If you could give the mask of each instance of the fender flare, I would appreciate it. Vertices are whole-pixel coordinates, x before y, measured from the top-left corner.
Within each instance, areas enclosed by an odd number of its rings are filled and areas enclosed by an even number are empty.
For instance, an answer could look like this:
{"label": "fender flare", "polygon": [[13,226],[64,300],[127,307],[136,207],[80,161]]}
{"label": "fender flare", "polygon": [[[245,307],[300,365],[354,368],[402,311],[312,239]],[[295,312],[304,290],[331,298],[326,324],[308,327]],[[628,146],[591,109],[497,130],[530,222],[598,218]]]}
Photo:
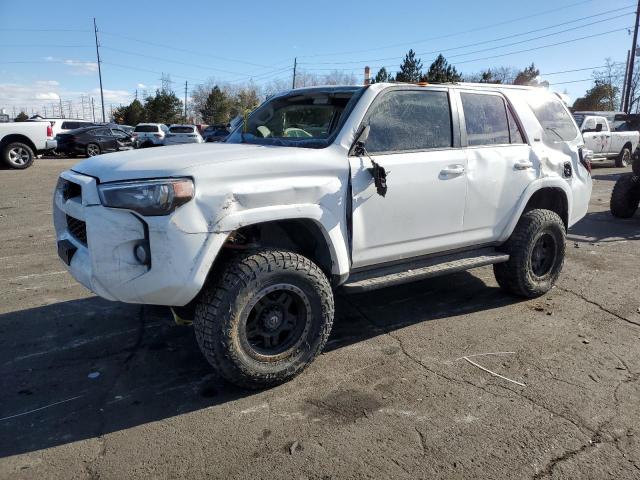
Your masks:
{"label": "fender flare", "polygon": [[256,208],[234,212],[221,218],[213,227],[213,234],[225,234],[225,237],[230,233],[240,228],[256,224],[274,221],[304,219],[312,221],[317,225],[323,235],[331,256],[333,274],[342,277],[346,276],[350,269],[350,258],[348,250],[347,233],[345,229],[345,222],[336,217],[334,213],[317,204],[295,204],[291,205],[272,206]]}
{"label": "fender flare", "polygon": [[568,221],[570,221],[573,204],[573,197],[571,189],[566,180],[560,178],[544,177],[533,182],[525,189],[520,198],[514,215],[501,234],[498,240],[501,244],[509,238],[513,232],[529,201],[534,194],[539,191],[546,188],[554,188],[562,190],[566,198],[567,202]]}

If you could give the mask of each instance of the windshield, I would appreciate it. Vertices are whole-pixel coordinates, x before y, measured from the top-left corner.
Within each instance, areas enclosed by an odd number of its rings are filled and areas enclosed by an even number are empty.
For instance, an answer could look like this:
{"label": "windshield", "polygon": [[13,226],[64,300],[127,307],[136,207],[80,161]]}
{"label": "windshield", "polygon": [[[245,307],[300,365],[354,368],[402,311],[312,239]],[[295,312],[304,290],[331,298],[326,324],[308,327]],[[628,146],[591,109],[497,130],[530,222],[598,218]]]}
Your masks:
{"label": "windshield", "polygon": [[252,143],[270,145],[293,146],[313,148],[323,148],[329,145],[333,135],[338,131],[363,88],[359,87],[328,89],[312,89],[292,92],[269,100],[251,114],[245,126],[242,122],[229,138],[227,143]]}

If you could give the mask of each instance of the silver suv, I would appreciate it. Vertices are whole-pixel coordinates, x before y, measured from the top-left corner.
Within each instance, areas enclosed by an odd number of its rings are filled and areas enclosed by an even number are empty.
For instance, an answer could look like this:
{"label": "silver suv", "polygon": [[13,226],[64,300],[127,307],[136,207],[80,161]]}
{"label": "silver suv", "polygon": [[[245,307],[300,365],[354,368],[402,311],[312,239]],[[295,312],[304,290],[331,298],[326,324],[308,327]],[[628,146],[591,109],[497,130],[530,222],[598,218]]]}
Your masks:
{"label": "silver suv", "polygon": [[166,125],[158,123],[140,123],[135,128],[133,132],[134,144],[136,148],[145,148],[155,146],[163,145],[166,134],[168,132],[168,128]]}

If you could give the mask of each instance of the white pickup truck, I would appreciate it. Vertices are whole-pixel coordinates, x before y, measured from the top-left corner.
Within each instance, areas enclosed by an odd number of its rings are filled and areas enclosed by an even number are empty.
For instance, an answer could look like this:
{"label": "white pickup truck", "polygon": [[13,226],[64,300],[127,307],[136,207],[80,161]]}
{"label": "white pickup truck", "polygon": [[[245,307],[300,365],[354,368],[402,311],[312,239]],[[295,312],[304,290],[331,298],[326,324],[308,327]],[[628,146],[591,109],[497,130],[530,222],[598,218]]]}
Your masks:
{"label": "white pickup truck", "polygon": [[636,131],[616,131],[611,128],[607,119],[603,116],[592,116],[588,115],[583,117],[581,124],[578,122],[583,136],[586,148],[593,151],[593,155],[592,160],[615,160],[615,167],[625,167],[631,164],[632,160],[632,154],[638,145],[640,138],[640,133]]}
{"label": "white pickup truck", "polygon": [[11,122],[7,123],[0,123],[0,161],[10,168],[17,169],[27,169],[33,162],[36,155],[52,150],[56,148],[56,142],[53,138],[53,128],[49,122]]}

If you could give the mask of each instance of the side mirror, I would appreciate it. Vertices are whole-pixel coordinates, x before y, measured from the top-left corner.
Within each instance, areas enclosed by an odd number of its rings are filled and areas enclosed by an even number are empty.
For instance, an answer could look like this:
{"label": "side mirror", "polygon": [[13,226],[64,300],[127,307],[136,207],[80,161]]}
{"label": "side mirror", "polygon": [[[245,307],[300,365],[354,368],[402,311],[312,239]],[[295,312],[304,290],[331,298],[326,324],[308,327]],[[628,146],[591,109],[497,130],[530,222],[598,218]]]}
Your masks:
{"label": "side mirror", "polygon": [[596,130],[595,128],[596,133],[598,133],[602,131],[603,129],[603,124],[599,123],[596,126]]}
{"label": "side mirror", "polygon": [[361,131],[359,135],[358,135],[354,144],[353,153],[357,156],[361,156],[365,154],[365,144],[369,136],[370,132],[370,126],[366,125]]}

